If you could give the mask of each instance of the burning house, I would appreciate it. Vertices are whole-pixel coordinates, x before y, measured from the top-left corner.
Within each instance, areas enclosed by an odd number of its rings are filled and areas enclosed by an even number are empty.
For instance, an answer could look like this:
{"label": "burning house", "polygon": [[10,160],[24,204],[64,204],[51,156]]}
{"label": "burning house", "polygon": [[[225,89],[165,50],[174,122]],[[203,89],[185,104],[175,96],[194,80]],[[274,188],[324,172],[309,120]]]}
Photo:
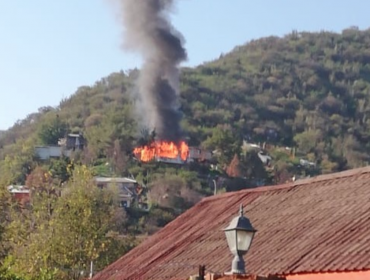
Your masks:
{"label": "burning house", "polygon": [[189,148],[187,144],[182,140],[178,145],[173,142],[159,141],[154,142],[145,146],[134,148],[134,154],[136,158],[143,162],[148,162],[153,161],[169,163],[176,164],[182,164],[186,163],[189,157]]}
{"label": "burning house", "polygon": [[179,145],[173,142],[159,141],[154,141],[150,144],[146,145],[135,148],[133,152],[136,158],[137,159],[142,162],[160,162],[174,164],[182,164],[194,162],[210,162],[212,159],[212,152],[200,148],[194,147],[189,147],[185,141],[180,141]]}

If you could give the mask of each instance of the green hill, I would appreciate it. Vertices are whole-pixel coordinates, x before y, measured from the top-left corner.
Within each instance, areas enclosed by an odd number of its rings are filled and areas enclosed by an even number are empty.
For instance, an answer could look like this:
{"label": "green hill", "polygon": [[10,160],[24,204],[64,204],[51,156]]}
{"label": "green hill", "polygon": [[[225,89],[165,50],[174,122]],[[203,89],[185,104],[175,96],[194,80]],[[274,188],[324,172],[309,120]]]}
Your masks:
{"label": "green hill", "polygon": [[[370,118],[370,30],[361,31],[351,27],[340,34],[328,32],[313,33],[293,32],[283,38],[270,37],[252,41],[213,61],[194,68],[184,68],[181,77],[181,105],[184,116],[183,125],[188,134],[190,144],[220,150],[222,155],[219,159],[222,165],[229,164],[235,153],[239,153],[243,138],[255,142],[264,142],[273,146],[293,148],[295,158],[304,158],[317,164],[320,172],[326,173],[365,165],[369,163]],[[67,125],[69,131],[83,133],[89,144],[82,157],[88,164],[94,164],[105,158],[112,158],[114,150],[118,148],[125,155],[134,147],[138,138],[138,129],[133,113],[135,108],[129,92],[139,71],[131,70],[126,72],[114,73],[90,86],[82,86],[71,97],[61,101],[57,108],[43,108],[19,122],[6,132],[0,143],[1,166],[4,170],[6,156],[17,154],[18,165],[13,163],[12,168],[32,169],[27,153],[33,145],[40,144],[40,131],[57,117]],[[13,175],[17,173],[21,177],[18,170],[13,170]]]}

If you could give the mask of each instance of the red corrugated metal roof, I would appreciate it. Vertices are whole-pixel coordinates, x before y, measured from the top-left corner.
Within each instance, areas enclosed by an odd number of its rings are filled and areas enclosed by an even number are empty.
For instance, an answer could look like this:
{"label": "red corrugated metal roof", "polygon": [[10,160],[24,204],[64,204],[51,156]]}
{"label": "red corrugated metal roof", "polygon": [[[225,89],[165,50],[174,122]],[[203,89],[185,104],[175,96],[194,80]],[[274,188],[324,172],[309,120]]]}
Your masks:
{"label": "red corrugated metal roof", "polygon": [[95,276],[94,280],[121,279],[184,279],[196,273],[199,265],[206,265],[207,271],[222,272],[229,270],[232,258],[229,252],[222,229],[226,227],[233,217],[237,215],[239,204],[243,203],[246,214],[250,219],[254,227],[258,230],[250,251],[245,258],[247,271],[256,275],[309,273],[340,271],[370,270],[370,167],[333,174],[321,176],[284,185],[245,190],[206,198],[124,256]]}

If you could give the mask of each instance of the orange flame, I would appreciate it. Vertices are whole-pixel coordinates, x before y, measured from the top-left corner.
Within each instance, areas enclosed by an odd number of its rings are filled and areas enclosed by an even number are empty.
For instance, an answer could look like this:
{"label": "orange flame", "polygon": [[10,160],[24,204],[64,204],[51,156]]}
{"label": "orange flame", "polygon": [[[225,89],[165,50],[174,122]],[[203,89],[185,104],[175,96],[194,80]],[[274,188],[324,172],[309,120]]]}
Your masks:
{"label": "orange flame", "polygon": [[189,148],[187,144],[183,140],[178,146],[174,142],[158,141],[148,145],[144,146],[135,148],[133,152],[134,152],[135,156],[139,158],[142,162],[148,162],[152,160],[156,157],[165,158],[175,159],[180,157],[184,162],[188,158]]}

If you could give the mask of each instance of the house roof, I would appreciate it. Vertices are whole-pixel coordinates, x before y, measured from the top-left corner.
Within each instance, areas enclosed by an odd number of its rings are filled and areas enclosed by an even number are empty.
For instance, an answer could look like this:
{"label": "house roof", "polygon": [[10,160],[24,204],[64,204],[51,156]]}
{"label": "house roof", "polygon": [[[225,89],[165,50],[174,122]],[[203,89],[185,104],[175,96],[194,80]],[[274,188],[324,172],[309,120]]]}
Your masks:
{"label": "house roof", "polygon": [[11,185],[7,187],[8,191],[11,193],[15,194],[24,193],[29,194],[30,192],[30,191],[26,186],[16,185]]}
{"label": "house roof", "polygon": [[275,274],[284,275],[303,273],[314,273],[348,271],[370,270],[370,167],[306,179],[279,186],[255,188],[206,198],[108,267],[94,277],[95,280],[118,279],[185,279],[196,272],[199,265],[206,265],[207,271],[222,272],[230,270],[232,256],[227,247],[223,230],[238,213],[239,205],[243,204],[247,216],[258,231],[249,252],[245,257],[247,271],[252,274],[261,275]]}
{"label": "house roof", "polygon": [[67,135],[67,136],[76,138],[81,137],[83,136],[81,134],[77,134],[71,133]]}
{"label": "house roof", "polygon": [[136,180],[124,177],[95,177],[95,181],[98,183],[137,183],[137,181]]}

